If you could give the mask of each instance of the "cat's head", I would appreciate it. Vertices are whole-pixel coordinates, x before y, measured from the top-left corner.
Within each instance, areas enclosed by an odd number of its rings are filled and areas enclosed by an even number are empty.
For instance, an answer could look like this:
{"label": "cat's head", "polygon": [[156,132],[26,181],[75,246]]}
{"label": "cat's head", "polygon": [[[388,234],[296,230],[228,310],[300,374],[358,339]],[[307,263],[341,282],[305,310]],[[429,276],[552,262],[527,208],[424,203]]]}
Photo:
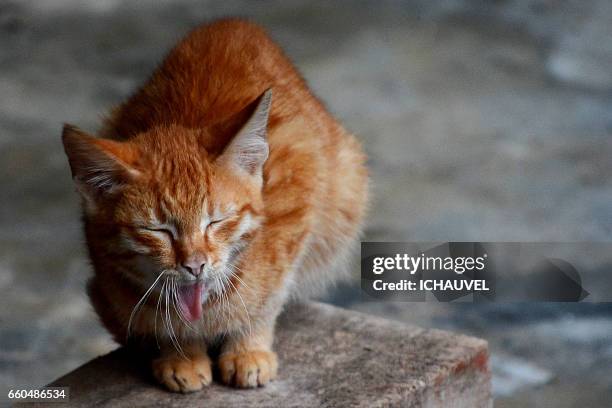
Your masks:
{"label": "cat's head", "polygon": [[[200,142],[206,130],[188,129],[172,125],[156,128],[123,141],[95,138],[67,124],[64,129],[63,141],[77,189],[82,196],[86,223],[94,232],[89,234],[90,247],[102,246],[104,251],[125,275],[146,286],[162,273],[171,273],[179,281],[185,283],[201,282],[205,288],[213,290],[220,284],[219,275],[229,276],[236,272],[232,262],[260,227],[263,220],[262,183],[262,168],[268,156],[266,133],[272,91],[267,91],[259,99],[252,115],[219,154],[210,154]],[[95,236],[95,228],[100,230],[99,243]]]}

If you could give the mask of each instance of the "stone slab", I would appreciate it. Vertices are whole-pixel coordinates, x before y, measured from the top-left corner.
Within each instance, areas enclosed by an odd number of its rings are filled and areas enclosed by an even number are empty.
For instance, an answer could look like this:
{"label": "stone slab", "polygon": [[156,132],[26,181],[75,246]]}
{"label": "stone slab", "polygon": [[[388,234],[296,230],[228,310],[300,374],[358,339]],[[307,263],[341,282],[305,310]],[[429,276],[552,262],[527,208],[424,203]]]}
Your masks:
{"label": "stone slab", "polygon": [[49,386],[70,386],[70,405],[81,407],[99,406],[130,407],[140,406],[153,407],[292,407],[315,406],[338,407],[342,406],[371,407],[381,406],[474,408],[491,406],[490,379],[487,344],[484,340],[443,331],[423,329],[319,303],[292,305],[280,318],[277,331],[276,348],[280,358],[279,378],[266,387],[252,390],[237,390],[214,383],[201,392],[184,395],[171,393],[154,384],[147,367],[130,356],[128,350],[120,349],[95,359],[55,381]]}

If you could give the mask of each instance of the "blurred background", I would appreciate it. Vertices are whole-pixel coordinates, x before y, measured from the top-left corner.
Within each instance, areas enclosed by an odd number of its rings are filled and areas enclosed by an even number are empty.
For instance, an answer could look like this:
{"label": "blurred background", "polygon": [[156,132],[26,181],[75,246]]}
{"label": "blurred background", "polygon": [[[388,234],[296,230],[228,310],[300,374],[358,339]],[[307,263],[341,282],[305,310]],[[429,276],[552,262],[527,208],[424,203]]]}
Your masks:
{"label": "blurred background", "polygon": [[[41,386],[90,359],[116,347],[96,320],[83,289],[90,272],[80,228],[78,203],[60,141],[61,123],[70,122],[95,132],[101,115],[135,89],[179,38],[198,23],[222,16],[246,16],[264,25],[286,51],[330,110],[362,140],[370,159],[373,182],[373,204],[363,241],[612,241],[612,1],[554,0],[268,1],[211,1],[29,0],[0,2],[0,389]],[[363,302],[360,294],[356,254],[354,283],[335,288],[324,300],[346,307],[418,325],[454,330],[485,338],[490,342],[496,407],[608,407],[612,405],[612,304],[464,304]],[[601,293],[611,294],[612,263],[603,260],[595,272],[601,279]]]}

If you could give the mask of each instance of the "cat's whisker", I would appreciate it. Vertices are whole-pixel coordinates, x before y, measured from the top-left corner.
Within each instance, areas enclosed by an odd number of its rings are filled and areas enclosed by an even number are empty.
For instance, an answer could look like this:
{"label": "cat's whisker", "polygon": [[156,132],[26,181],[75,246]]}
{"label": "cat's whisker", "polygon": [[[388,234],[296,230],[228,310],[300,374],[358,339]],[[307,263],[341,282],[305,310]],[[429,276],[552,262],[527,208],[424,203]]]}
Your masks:
{"label": "cat's whisker", "polygon": [[242,269],[239,268],[237,264],[240,259],[240,256],[243,254],[241,253],[245,250],[242,248],[237,250],[236,249],[236,254],[232,260],[232,261],[227,263],[228,266],[232,266],[233,267],[239,271],[242,272]]}
{"label": "cat's whisker", "polygon": [[163,293],[166,285],[167,279],[163,281],[163,283],[161,288],[156,307],[156,309],[154,317],[154,330],[155,338],[158,349],[160,349],[160,346],[158,338],[157,323],[157,318]]}
{"label": "cat's whisker", "polygon": [[[239,281],[241,285],[247,288],[248,290],[252,292],[253,290],[237,273],[231,270],[229,270],[229,274],[230,273],[232,277],[234,277]],[[241,270],[239,269],[238,269],[239,271]]]}
{"label": "cat's whisker", "polygon": [[130,335],[132,322],[135,316],[141,308],[144,303],[148,297],[152,292],[154,288],[166,271],[164,269],[157,277],[152,284],[136,304],[132,310],[130,317],[128,321],[127,329],[126,340],[129,339]]}
{"label": "cat's whisker", "polygon": [[177,284],[176,279],[172,279],[171,283],[172,283],[171,291],[172,293],[172,302],[175,312],[183,324],[193,331],[197,331],[196,328],[191,325],[186,319],[181,308],[177,306],[179,302],[177,291]]}
{"label": "cat's whisker", "polygon": [[[221,309],[223,306],[222,302],[221,305],[217,306],[212,309],[214,311],[214,315],[212,316],[213,320],[218,321],[221,314]],[[211,290],[215,296],[220,296],[217,292],[216,287],[218,287],[219,283],[216,277],[217,276],[213,276],[214,284],[215,285],[211,287]],[[220,302],[222,298],[219,297]]]}
{"label": "cat's whisker", "polygon": [[[250,294],[254,294],[254,291],[250,286],[246,284],[246,282],[242,279],[234,272],[230,270],[226,270],[228,271],[230,275],[228,281],[232,286],[235,290],[237,293],[238,291],[238,287],[231,282],[231,278],[236,278],[240,284],[240,287],[243,287],[247,289]],[[240,296],[239,292],[238,295]]]}
{"label": "cat's whisker", "polygon": [[235,269],[241,272],[243,272],[243,270],[234,263],[227,263],[227,266],[233,267]]}
{"label": "cat's whisker", "polygon": [[240,273],[244,273],[244,272],[241,268],[236,265],[229,263],[225,265],[227,266],[225,267],[230,268],[232,269],[230,270],[234,273],[238,272]]}
{"label": "cat's whisker", "polygon": [[[253,288],[250,287],[244,280],[240,278],[237,273],[231,270],[227,269],[226,270],[229,274],[230,275],[228,281],[229,279],[230,283],[232,278],[236,278],[240,284],[240,287],[244,287],[248,292],[250,294],[256,293]],[[239,290],[236,286],[232,284],[232,285],[237,292]]]}
{"label": "cat's whisker", "polygon": [[248,322],[249,328],[249,336],[253,335],[252,334],[252,327],[250,315],[243,299],[239,292],[238,288],[230,281],[232,280],[228,278],[227,282],[233,287],[235,292],[238,296],[242,304],[246,314]]}
{"label": "cat's whisker", "polygon": [[227,296],[227,294],[225,290],[225,286],[219,274],[215,274],[214,277],[216,284],[219,288],[219,291],[218,296],[220,297],[221,305],[217,318],[218,319],[219,319],[219,315],[224,315],[226,312],[227,308],[229,305],[229,300]]}
{"label": "cat's whisker", "polygon": [[[179,353],[179,354],[183,355],[182,350],[179,345],[175,335],[171,317],[169,311],[169,306],[170,302],[169,295],[169,290],[167,289],[165,297],[165,320],[166,324],[165,324],[167,332],[173,346]],[[168,285],[170,286],[170,281]]]}
{"label": "cat's whisker", "polygon": [[[184,353],[174,330],[170,313],[170,294],[168,290],[166,290],[165,297],[165,306],[166,328],[169,337],[173,346],[180,355],[186,360],[188,360],[187,356]],[[165,281],[169,283],[169,280]]]}
{"label": "cat's whisker", "polygon": [[218,275],[214,274],[213,278],[215,282],[215,292],[216,294],[219,298],[221,306],[218,308],[218,312],[216,318],[218,318],[218,315],[222,313],[224,306],[225,308],[224,299],[225,301],[223,294],[223,286]]}

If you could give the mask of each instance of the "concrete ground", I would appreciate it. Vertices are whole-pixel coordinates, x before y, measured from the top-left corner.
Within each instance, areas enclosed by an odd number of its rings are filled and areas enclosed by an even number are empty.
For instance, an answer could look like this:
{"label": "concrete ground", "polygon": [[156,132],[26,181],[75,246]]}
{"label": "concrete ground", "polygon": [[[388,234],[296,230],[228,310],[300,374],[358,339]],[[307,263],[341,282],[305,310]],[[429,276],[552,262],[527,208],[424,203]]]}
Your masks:
{"label": "concrete ground", "polygon": [[[179,36],[201,21],[228,15],[248,16],[269,28],[327,105],[363,142],[370,158],[373,182],[373,202],[364,240],[405,241],[612,241],[612,41],[612,3],[608,1],[514,0],[369,1],[339,2],[291,0],[274,2],[150,1],[128,3],[117,0],[0,1],[0,343],[0,388],[40,386],[114,346],[96,321],[82,289],[89,272],[78,219],[78,203],[60,141],[61,123],[70,122],[95,131],[100,115],[135,89]],[[481,305],[382,303],[362,302],[356,284],[338,287],[327,299],[340,305],[424,326],[454,329],[488,339],[493,352],[494,390],[500,407],[606,407],[612,399],[612,306],[604,304],[503,304]],[[599,269],[603,292],[609,293],[609,262]]]}

